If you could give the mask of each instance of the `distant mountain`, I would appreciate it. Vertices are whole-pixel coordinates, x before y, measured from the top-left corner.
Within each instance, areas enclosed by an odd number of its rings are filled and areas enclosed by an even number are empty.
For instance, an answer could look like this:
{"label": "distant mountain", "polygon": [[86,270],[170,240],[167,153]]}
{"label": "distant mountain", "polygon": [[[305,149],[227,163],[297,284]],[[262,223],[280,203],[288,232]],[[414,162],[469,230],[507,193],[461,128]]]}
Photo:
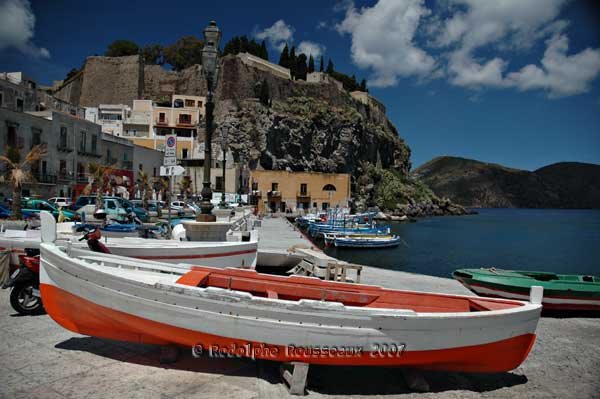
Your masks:
{"label": "distant mountain", "polygon": [[441,197],[446,197],[459,204],[470,207],[525,208],[600,208],[600,165],[572,162],[563,162],[545,166],[533,172],[505,167],[505,166],[456,157],[443,156],[435,158],[411,172],[432,189],[434,193]]}

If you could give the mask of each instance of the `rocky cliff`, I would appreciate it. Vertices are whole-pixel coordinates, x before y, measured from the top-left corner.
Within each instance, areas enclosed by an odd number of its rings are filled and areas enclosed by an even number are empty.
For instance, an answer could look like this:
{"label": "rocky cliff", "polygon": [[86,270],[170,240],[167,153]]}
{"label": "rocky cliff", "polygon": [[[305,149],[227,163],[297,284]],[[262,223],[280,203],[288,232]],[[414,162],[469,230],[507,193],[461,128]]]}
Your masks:
{"label": "rocky cliff", "polygon": [[[302,171],[343,172],[352,174],[353,190],[360,206],[377,205],[384,210],[399,211],[398,205],[413,205],[420,201],[429,204],[439,200],[429,191],[419,196],[408,194],[419,190],[414,179],[401,179],[402,192],[385,189],[387,200],[383,201],[378,198],[383,191],[378,189],[386,180],[363,178],[372,167],[393,172],[395,176],[407,177],[410,169],[410,150],[386,116],[384,109],[366,105],[352,98],[347,92],[331,82],[311,83],[287,79],[262,67],[246,63],[238,56],[227,56],[221,59],[220,76],[216,93],[216,126],[215,140],[219,139],[221,130],[227,129],[235,160],[244,159],[253,168]],[[172,94],[206,95],[206,85],[202,67],[198,65],[178,72],[168,71],[159,66],[143,66],[137,56],[125,57],[89,57],[81,73],[64,84],[55,95],[82,106],[96,106],[101,103],[119,103],[131,105],[134,98],[167,101]],[[258,101],[258,90],[264,84],[268,89],[269,102]],[[419,213],[454,213],[446,207],[444,211],[427,212],[425,207]],[[390,195],[396,199],[389,200]]]}
{"label": "rocky cliff", "polygon": [[412,174],[430,187],[435,194],[449,198],[454,201],[470,207],[529,208],[600,208],[600,165],[567,162],[553,164],[531,172],[468,159],[453,157],[438,157],[417,168]]}

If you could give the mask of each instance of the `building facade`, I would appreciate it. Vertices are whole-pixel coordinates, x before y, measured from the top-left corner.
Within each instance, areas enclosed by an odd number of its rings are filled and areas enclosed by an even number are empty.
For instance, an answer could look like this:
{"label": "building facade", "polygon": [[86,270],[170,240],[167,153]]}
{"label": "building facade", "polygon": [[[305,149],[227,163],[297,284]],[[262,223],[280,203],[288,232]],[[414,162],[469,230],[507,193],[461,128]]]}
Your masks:
{"label": "building facade", "polygon": [[37,100],[36,83],[32,80],[24,75],[20,72],[2,72],[0,75],[0,107],[19,112],[34,111],[38,110],[37,105]]}
{"label": "building facade", "polygon": [[351,97],[367,106],[378,109],[382,114],[386,115],[386,106],[374,97],[369,94],[369,93],[361,91],[354,91],[350,93]]}
{"label": "building facade", "polygon": [[[54,196],[62,196],[73,197],[73,189],[78,183],[87,184],[87,165],[93,162],[100,162],[102,148],[100,126],[70,115],[54,111],[42,111],[26,113],[0,109],[0,153],[6,153],[6,147],[18,148],[22,160],[33,146],[39,144],[46,145],[47,155],[37,163],[31,166],[31,172],[36,181],[25,185],[22,194],[29,197],[35,195],[44,198]],[[6,165],[1,165],[0,173],[6,173]]]}
{"label": "building facade", "polygon": [[140,171],[142,171],[150,178],[155,178],[159,176],[160,172],[160,167],[163,163],[164,153],[156,150],[134,144],[133,145],[133,160],[134,180],[137,181]]}
{"label": "building facade", "polygon": [[309,83],[333,83],[337,86],[339,90],[343,90],[343,84],[326,73],[322,72],[313,72],[307,74],[307,79],[305,80]]}
{"label": "building facade", "polygon": [[266,60],[248,53],[238,53],[237,55],[243,63],[261,70],[269,72],[276,76],[280,78],[291,80],[291,74],[290,69],[281,66],[270,62]]}
{"label": "building facade", "polygon": [[350,195],[350,174],[310,172],[298,172],[267,170],[254,170],[250,172],[251,192],[255,202],[261,202],[265,205],[265,209],[269,209],[273,212],[285,212],[289,210],[293,212],[310,209],[327,209],[331,207],[349,207]]}

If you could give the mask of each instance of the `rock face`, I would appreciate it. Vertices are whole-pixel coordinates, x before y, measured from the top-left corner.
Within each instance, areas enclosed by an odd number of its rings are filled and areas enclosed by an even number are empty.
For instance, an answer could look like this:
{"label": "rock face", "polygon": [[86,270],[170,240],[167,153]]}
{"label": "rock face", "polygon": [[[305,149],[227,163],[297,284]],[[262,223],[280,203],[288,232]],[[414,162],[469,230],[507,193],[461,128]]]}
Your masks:
{"label": "rock face", "polygon": [[416,169],[413,174],[430,187],[436,195],[447,197],[454,201],[470,207],[525,208],[600,208],[600,165],[577,163],[557,163],[539,169],[533,172],[509,168],[495,164],[490,164],[468,159],[453,157],[438,157]]}

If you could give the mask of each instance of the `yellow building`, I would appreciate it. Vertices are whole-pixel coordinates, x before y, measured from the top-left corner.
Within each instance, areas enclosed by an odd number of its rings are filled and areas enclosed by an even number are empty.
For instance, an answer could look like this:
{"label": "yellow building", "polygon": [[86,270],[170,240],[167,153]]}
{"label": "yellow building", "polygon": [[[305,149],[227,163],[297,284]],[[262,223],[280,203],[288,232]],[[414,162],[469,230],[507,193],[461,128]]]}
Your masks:
{"label": "yellow building", "polygon": [[205,112],[205,97],[174,94],[170,103],[153,104],[150,100],[135,100],[130,114],[126,120],[125,136],[138,145],[157,150],[163,151],[165,146],[165,135],[172,134],[177,134],[177,159],[187,159],[192,156]]}
{"label": "yellow building", "polygon": [[253,170],[250,175],[250,179],[253,196],[273,212],[278,211],[284,212],[289,209],[293,211],[312,208],[325,209],[338,206],[347,208],[350,198],[350,174],[336,173],[300,172]]}

